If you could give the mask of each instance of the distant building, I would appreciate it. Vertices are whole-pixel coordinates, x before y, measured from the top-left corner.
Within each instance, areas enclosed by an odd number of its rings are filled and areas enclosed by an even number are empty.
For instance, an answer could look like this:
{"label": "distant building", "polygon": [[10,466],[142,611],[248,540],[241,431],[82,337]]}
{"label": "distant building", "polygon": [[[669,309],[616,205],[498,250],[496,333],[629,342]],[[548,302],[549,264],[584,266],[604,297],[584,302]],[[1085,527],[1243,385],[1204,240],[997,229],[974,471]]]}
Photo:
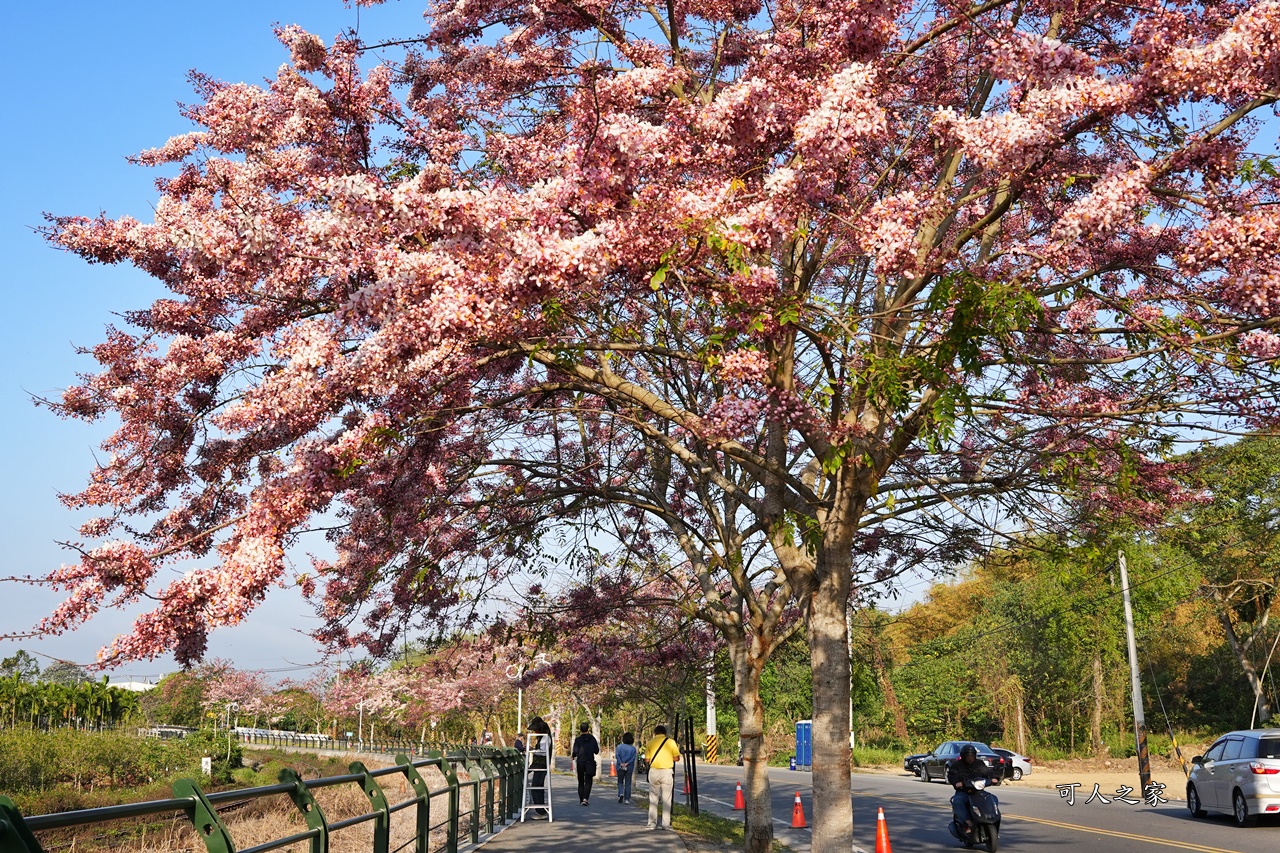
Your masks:
{"label": "distant building", "polygon": [[108,686],[112,688],[118,688],[140,693],[148,691],[156,687],[156,684],[138,681],[130,679],[125,681],[112,681],[108,682]]}

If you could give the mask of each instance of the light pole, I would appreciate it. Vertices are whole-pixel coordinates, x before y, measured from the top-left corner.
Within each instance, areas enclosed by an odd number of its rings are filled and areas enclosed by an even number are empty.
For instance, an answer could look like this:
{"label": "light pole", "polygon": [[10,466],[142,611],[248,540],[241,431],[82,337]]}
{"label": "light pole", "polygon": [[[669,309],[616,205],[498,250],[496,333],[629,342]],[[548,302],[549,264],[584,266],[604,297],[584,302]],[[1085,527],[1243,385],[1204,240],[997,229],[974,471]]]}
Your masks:
{"label": "light pole", "polygon": [[238,712],[238,703],[232,702],[226,706],[226,726],[228,743],[227,760],[228,764],[231,756],[232,740],[232,728],[231,724],[232,718],[232,714]]}
{"label": "light pole", "polygon": [[[511,664],[506,667],[505,674],[508,679],[516,681],[518,695],[517,718],[517,734],[523,734],[523,695],[522,680],[527,667],[527,662],[522,662],[518,664]],[[547,662],[545,653],[539,653],[534,657],[533,662],[538,667],[545,666]]]}
{"label": "light pole", "polygon": [[358,749],[363,749],[363,699],[360,699],[358,706],[359,711],[358,730]]}

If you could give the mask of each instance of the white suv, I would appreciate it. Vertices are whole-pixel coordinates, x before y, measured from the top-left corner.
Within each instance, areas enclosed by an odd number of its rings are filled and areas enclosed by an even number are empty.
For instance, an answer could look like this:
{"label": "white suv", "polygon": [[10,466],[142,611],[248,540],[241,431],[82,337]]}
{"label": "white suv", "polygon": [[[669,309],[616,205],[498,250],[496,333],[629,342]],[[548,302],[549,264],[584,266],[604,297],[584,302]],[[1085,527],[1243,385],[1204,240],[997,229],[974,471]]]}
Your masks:
{"label": "white suv", "polygon": [[1202,817],[1210,810],[1230,813],[1239,827],[1254,826],[1259,815],[1280,815],[1280,729],[1258,729],[1231,732],[1219,738],[1204,755],[1195,757],[1187,786],[1187,804],[1192,816]]}

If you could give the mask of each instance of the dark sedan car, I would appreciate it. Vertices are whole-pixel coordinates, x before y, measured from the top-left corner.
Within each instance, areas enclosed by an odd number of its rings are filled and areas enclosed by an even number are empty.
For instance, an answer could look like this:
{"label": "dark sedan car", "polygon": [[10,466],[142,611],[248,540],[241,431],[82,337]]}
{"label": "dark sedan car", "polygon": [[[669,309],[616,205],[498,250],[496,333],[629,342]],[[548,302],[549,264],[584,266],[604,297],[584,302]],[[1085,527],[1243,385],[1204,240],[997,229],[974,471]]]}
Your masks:
{"label": "dark sedan car", "polygon": [[919,762],[929,754],[927,753],[911,754],[904,757],[903,766],[904,771],[911,772],[916,776],[920,776],[920,766]]}
{"label": "dark sedan car", "polygon": [[920,759],[920,778],[926,782],[937,780],[945,782],[947,770],[952,763],[959,760],[961,749],[968,744],[976,747],[978,759],[984,762],[992,771],[992,776],[1002,780],[1006,778],[1009,768],[1007,760],[994,752],[988,745],[979,742],[965,741],[949,741],[941,744],[932,752]]}

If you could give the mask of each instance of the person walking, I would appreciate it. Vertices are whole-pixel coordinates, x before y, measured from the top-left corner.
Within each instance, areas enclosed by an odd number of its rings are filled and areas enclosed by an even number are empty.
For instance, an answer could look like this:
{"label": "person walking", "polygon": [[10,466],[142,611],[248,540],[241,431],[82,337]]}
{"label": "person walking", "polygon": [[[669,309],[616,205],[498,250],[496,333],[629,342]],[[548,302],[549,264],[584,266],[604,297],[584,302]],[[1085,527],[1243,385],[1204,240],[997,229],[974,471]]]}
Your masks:
{"label": "person walking", "polygon": [[[527,748],[530,754],[529,765],[531,769],[530,790],[531,800],[534,805],[546,805],[546,783],[552,746],[551,728],[540,716],[535,716],[529,723],[530,734]],[[544,808],[532,811],[531,817],[535,819],[548,819],[548,812]]]}
{"label": "person walking", "polygon": [[[659,725],[654,728],[654,736],[645,747],[645,755],[649,768],[648,778],[649,784],[649,804],[647,829],[670,829],[672,817],[672,802],[674,790],[674,764],[681,757],[677,743],[667,735],[665,726]],[[665,811],[665,824],[662,818]]]}
{"label": "person walking", "polygon": [[575,739],[572,749],[571,757],[575,762],[578,784],[578,793],[582,807],[588,805],[593,782],[598,769],[596,757],[600,750],[598,741],[590,731],[590,725],[587,721],[580,724],[580,735]]}
{"label": "person walking", "polygon": [[632,732],[625,732],[622,737],[622,743],[617,746],[614,753],[617,775],[618,803],[631,803],[632,782],[636,767],[636,762],[638,751],[634,744],[634,736]]}

